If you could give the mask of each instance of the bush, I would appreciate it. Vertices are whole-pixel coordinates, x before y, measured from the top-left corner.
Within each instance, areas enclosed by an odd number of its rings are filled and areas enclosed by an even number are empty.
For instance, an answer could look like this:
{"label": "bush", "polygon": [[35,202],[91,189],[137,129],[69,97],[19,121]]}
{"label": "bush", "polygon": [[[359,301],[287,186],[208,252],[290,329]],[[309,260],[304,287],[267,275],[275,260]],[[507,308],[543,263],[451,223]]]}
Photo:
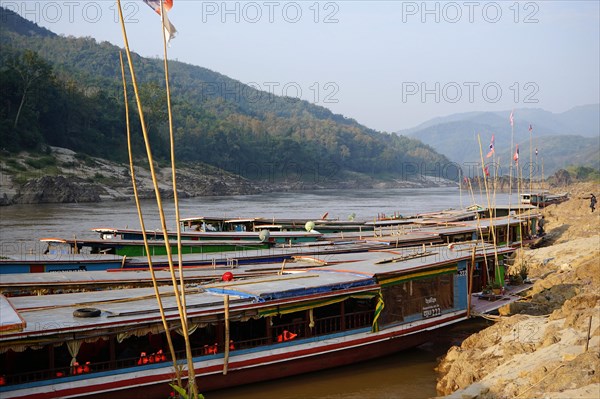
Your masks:
{"label": "bush", "polygon": [[30,166],[36,169],[43,169],[43,168],[56,165],[56,159],[51,156],[44,156],[42,157],[33,159],[29,159],[25,160],[25,163]]}

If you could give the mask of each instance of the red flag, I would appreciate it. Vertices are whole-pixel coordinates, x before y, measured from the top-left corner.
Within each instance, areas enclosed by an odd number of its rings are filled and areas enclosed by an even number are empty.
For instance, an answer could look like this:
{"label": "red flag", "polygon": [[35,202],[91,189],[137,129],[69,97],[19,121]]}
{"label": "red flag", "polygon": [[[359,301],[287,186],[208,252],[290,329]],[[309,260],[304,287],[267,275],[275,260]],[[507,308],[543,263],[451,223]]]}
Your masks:
{"label": "red flag", "polygon": [[[168,41],[175,37],[177,31],[168,18],[165,12],[164,19],[164,24],[165,34]],[[147,5],[153,9],[156,13],[161,14],[161,0],[143,0]],[[163,8],[168,12],[173,6],[173,0],[163,0]]]}
{"label": "red flag", "polygon": [[516,164],[518,164],[519,155],[519,151],[518,144],[516,146],[516,150],[513,158]]}
{"label": "red flag", "polygon": [[484,170],[485,176],[490,176],[489,170],[487,165],[486,167],[485,165]]}
{"label": "red flag", "polygon": [[531,123],[529,126],[529,132],[531,133],[533,129]]}
{"label": "red flag", "polygon": [[494,135],[492,135],[491,142],[489,146],[489,151],[486,157],[487,158],[491,157],[493,155],[494,151]]}
{"label": "red flag", "polygon": [[509,118],[510,120],[510,124],[512,128],[514,125],[514,119],[513,115],[514,111],[515,110],[511,111],[510,118]]}

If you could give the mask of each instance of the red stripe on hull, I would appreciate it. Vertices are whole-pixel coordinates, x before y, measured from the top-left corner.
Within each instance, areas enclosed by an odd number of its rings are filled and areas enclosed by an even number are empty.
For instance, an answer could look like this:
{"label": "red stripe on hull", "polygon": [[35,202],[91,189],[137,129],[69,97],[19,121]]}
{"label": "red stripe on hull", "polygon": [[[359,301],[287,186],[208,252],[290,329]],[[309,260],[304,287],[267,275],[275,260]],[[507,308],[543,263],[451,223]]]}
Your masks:
{"label": "red stripe on hull", "polygon": [[[392,334],[354,341],[351,345],[360,345],[350,348],[345,348],[349,343],[343,343],[326,346],[327,353],[322,353],[324,348],[318,348],[294,352],[294,356],[304,356],[286,360],[288,354],[274,355],[230,364],[230,372],[226,375],[221,374],[222,365],[196,370],[198,387],[201,393],[252,383],[276,379],[325,369],[338,367],[369,360],[381,357],[425,343],[434,335],[438,333],[439,329],[418,332],[408,335],[404,335],[417,329],[413,328]],[[169,386],[163,383],[146,386],[139,386],[140,381],[136,381],[133,389],[118,392],[130,399],[163,399],[171,391]],[[114,399],[115,392],[107,392],[96,395],[86,395],[86,397],[96,399]],[[446,322],[462,318],[465,315],[459,315],[443,321]],[[376,337],[379,341],[369,342]],[[258,366],[254,366],[258,363],[265,363]],[[418,328],[426,328],[425,325]]]}
{"label": "red stripe on hull", "polygon": [[[229,366],[229,375],[222,375],[222,364],[196,369],[199,392],[205,392],[258,382],[276,379],[319,370],[338,367],[382,357],[406,349],[422,344],[445,327],[435,328],[436,325],[460,321],[465,318],[466,312],[441,320],[397,331],[382,332],[346,342],[333,343],[323,347],[318,346],[300,350],[289,347],[289,353],[277,353],[237,362],[233,359]],[[88,385],[35,394],[28,396],[37,399],[52,399],[62,397],[82,397],[98,399],[113,399],[117,397],[126,397],[130,399],[163,399],[168,396],[172,390],[167,383],[174,378],[174,373],[165,373],[129,379],[126,372],[120,380],[95,385],[91,379]],[[433,326],[433,330],[422,330]]]}

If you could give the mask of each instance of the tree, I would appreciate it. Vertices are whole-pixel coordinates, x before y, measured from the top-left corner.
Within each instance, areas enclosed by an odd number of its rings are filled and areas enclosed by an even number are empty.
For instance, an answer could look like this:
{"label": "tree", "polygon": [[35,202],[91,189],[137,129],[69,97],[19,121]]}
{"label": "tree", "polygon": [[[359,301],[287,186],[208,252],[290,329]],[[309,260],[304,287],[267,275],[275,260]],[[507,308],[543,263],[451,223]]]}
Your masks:
{"label": "tree", "polygon": [[20,76],[22,85],[21,90],[21,100],[14,120],[13,129],[17,128],[20,116],[28,95],[35,87],[35,84],[43,85],[50,81],[52,74],[52,67],[34,51],[26,50],[20,58],[14,58],[11,66],[17,73]]}

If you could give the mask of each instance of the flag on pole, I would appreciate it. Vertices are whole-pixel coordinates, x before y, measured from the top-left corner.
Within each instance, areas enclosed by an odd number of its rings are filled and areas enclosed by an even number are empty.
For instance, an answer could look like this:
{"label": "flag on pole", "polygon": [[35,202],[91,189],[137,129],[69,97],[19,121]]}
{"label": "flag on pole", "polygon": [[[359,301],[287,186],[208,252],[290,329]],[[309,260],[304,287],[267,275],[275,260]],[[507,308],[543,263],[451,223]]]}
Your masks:
{"label": "flag on pole", "polygon": [[518,164],[519,156],[519,148],[517,143],[516,148],[516,150],[513,158],[515,162],[515,164]]}
{"label": "flag on pole", "polygon": [[514,120],[513,113],[514,115],[514,111],[515,110],[511,111],[510,118],[509,118],[510,120],[510,124],[512,128],[514,125]]}
{"label": "flag on pole", "polygon": [[[165,12],[164,17],[164,24],[165,34],[167,38],[167,42],[174,38],[177,32],[176,28],[172,24],[168,18],[167,13],[173,6],[173,0],[163,0],[163,7]],[[157,14],[161,15],[161,0],[143,0],[146,4],[154,10]]]}
{"label": "flag on pole", "polygon": [[486,167],[485,165],[484,170],[485,176],[490,176],[490,173],[487,165]]}
{"label": "flag on pole", "polygon": [[531,133],[533,129],[531,123],[529,126],[529,132]]}
{"label": "flag on pole", "polygon": [[492,135],[491,142],[489,146],[489,151],[486,157],[487,158],[491,157],[493,155],[494,151],[494,135]]}

